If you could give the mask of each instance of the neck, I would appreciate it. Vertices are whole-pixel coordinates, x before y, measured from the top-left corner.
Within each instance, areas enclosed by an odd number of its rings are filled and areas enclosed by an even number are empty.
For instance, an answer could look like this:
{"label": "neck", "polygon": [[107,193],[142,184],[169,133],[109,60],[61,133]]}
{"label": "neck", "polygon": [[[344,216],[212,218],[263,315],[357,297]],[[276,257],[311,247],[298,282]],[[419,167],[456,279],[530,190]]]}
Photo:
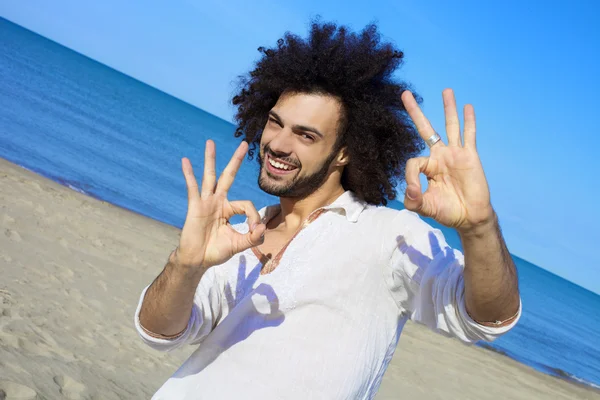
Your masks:
{"label": "neck", "polygon": [[280,197],[281,212],[278,216],[278,224],[285,229],[289,228],[293,230],[297,229],[300,225],[311,213],[317,209],[328,205],[332,203],[345,192],[340,183],[332,188],[328,188],[326,184],[307,197],[302,199],[286,198]]}

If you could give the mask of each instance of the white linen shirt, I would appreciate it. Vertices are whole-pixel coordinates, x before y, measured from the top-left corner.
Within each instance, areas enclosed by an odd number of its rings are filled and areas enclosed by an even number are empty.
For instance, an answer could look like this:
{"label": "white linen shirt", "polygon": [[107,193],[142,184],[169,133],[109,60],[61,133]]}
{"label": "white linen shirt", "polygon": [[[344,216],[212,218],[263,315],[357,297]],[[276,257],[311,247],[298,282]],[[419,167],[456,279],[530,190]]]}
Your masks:
{"label": "white linen shirt", "polygon": [[[441,232],[431,227],[414,212],[367,205],[348,190],[326,209],[322,215],[299,232],[285,251],[277,268],[268,274],[260,274],[262,264],[251,249],[238,254],[223,264],[209,269],[203,276],[195,294],[191,317],[184,334],[175,339],[159,339],[145,333],[139,322],[139,311],[148,286],[142,291],[134,319],[135,326],[143,341],[156,350],[166,351],[192,344],[193,353],[153,396],[153,400],[232,399],[372,399],[378,390],[384,373],[394,353],[403,326],[409,318],[441,333],[457,337],[466,342],[491,341],[509,330],[517,323],[521,312],[511,324],[501,327],[483,326],[472,320],[465,310],[462,253],[448,246]],[[265,222],[279,212],[279,205],[262,208],[259,213]],[[233,225],[240,233],[248,232],[247,223]]]}

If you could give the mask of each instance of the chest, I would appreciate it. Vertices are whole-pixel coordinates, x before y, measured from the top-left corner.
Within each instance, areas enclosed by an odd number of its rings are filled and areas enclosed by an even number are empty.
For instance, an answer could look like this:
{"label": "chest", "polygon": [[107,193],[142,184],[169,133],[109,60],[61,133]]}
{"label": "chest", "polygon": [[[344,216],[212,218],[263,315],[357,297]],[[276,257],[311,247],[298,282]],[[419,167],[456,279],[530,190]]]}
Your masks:
{"label": "chest", "polygon": [[266,257],[271,259],[277,255],[281,251],[291,242],[297,232],[291,231],[287,232],[283,231],[267,231],[265,234],[265,238],[264,243],[256,248],[260,253]]}
{"label": "chest", "polygon": [[331,223],[324,218],[315,222],[291,235],[272,232],[265,234],[265,241],[263,245],[250,249],[231,260],[227,269],[231,287],[236,299],[235,304],[259,288],[275,293],[272,297],[284,308],[289,304],[294,304],[301,299],[310,299],[344,298],[361,296],[371,291],[373,284],[376,293],[388,293],[378,287],[381,280],[379,245],[377,240],[368,240],[375,235],[360,236],[346,226]]}
{"label": "chest", "polygon": [[[252,249],[252,250],[263,266],[260,274],[267,274],[272,272],[279,264],[286,251],[293,241],[297,241],[297,237],[317,220],[326,212],[323,208],[312,213],[308,218],[304,220],[300,226],[294,229],[268,229],[265,233],[265,239],[263,244]],[[276,226],[276,221],[272,221]]]}

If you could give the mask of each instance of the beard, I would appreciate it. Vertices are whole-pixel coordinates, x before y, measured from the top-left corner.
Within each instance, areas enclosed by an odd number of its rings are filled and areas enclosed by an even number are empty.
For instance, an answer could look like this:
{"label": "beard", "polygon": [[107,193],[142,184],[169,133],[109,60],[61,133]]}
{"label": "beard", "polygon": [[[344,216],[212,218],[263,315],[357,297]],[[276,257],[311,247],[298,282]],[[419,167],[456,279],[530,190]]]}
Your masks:
{"label": "beard", "polygon": [[[300,176],[301,164],[298,160],[292,160],[287,157],[279,157],[267,146],[263,147],[263,152],[259,152],[258,157],[260,168],[258,179],[258,184],[261,190],[271,195],[279,197],[303,199],[315,192],[325,181],[328,175],[329,168],[336,156],[336,152],[332,152],[317,170],[316,172],[306,176]],[[299,170],[292,179],[282,179],[279,177],[271,175],[266,169],[264,163],[264,159],[261,153],[265,155],[269,154],[274,158],[278,158],[295,166]]]}

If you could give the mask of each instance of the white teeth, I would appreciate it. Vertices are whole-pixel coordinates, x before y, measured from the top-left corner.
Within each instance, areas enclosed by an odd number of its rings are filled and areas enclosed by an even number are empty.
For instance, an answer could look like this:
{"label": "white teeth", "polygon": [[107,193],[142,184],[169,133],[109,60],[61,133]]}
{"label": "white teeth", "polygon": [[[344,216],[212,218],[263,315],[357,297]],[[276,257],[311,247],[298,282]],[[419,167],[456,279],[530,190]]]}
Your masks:
{"label": "white teeth", "polygon": [[270,157],[269,159],[269,163],[273,166],[279,169],[288,170],[292,169],[291,168],[291,167],[273,160]]}

